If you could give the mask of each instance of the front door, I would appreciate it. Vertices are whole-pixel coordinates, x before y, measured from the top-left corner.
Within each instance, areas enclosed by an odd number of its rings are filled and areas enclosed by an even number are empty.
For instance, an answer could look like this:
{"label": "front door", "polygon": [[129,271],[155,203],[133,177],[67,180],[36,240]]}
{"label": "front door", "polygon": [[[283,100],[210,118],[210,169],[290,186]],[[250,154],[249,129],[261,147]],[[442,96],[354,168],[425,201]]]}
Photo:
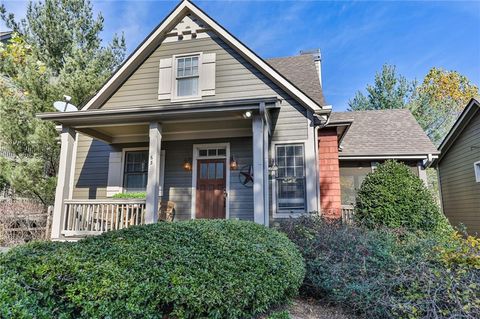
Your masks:
{"label": "front door", "polygon": [[224,219],[226,212],[226,193],[225,189],[226,185],[226,159],[199,159],[197,163],[196,200],[196,213],[195,218]]}

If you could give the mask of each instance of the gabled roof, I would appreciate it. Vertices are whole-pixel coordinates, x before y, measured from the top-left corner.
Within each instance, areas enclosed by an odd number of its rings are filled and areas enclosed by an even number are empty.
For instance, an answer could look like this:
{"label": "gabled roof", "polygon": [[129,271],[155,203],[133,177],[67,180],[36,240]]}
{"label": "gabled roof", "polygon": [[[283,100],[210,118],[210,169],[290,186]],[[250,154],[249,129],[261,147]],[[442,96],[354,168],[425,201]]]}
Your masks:
{"label": "gabled roof", "polygon": [[102,87],[85,105],[82,109],[82,111],[92,108],[97,108],[104,104],[108,99],[163,41],[167,32],[171,30],[187,12],[191,12],[204,22],[227,44],[239,53],[239,54],[293,98],[297,100],[303,106],[313,111],[320,111],[322,108],[313,98],[309,96],[284,76],[272,67],[261,58],[195,5],[187,0],[182,0],[173,10],[141,44],[136,49]]}
{"label": "gabled roof", "polygon": [[439,157],[437,164],[441,160],[443,156],[447,153],[449,149],[460,135],[465,128],[477,112],[480,111],[480,99],[472,98],[457,119],[453,126],[448,133],[444,139],[441,143],[439,147],[441,154]]}
{"label": "gabled roof", "polygon": [[353,121],[345,135],[341,144],[342,149],[339,154],[340,158],[371,157],[385,158],[396,157],[416,157],[421,158],[425,157],[429,154],[435,155],[439,152],[430,140],[408,109],[392,109],[390,110],[378,110],[346,112],[332,112],[330,120],[330,125],[334,126],[335,123]]}
{"label": "gabled roof", "polygon": [[323,106],[327,104],[324,97],[320,83],[318,72],[315,65],[313,54],[300,54],[302,55],[286,57],[267,59],[267,63],[271,65],[275,69],[298,87],[316,102],[320,105]]}

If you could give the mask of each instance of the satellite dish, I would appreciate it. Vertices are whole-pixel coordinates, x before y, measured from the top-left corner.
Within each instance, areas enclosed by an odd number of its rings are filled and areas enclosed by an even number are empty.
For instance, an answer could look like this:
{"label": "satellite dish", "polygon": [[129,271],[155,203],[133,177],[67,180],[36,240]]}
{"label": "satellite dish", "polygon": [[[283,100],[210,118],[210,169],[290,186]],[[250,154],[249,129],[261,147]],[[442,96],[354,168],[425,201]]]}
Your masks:
{"label": "satellite dish", "polygon": [[71,104],[67,101],[57,101],[53,103],[53,105],[57,111],[64,112],[78,111],[77,107]]}

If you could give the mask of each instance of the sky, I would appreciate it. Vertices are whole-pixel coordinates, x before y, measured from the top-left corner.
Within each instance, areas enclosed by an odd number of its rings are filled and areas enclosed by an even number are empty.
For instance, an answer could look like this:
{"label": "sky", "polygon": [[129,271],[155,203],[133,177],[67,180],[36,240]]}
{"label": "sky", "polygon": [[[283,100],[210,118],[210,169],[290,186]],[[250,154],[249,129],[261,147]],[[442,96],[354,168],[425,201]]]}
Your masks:
{"label": "sky", "polygon": [[[346,110],[356,91],[365,89],[366,85],[372,83],[375,75],[385,63],[395,65],[398,72],[408,79],[421,81],[431,67],[455,70],[466,76],[476,85],[480,85],[480,1],[442,1],[438,2],[428,1],[270,1],[194,1],[197,5],[263,58],[280,57],[295,55],[301,50],[320,48],[322,55],[322,77],[324,94],[328,103],[337,111]],[[105,20],[102,37],[106,42],[116,33],[124,33],[129,54],[156,27],[178,2],[153,0],[144,1],[92,0],[95,14],[101,13]],[[12,12],[19,18],[25,15],[27,2],[20,0],[0,0]],[[0,31],[6,27],[0,21]]]}

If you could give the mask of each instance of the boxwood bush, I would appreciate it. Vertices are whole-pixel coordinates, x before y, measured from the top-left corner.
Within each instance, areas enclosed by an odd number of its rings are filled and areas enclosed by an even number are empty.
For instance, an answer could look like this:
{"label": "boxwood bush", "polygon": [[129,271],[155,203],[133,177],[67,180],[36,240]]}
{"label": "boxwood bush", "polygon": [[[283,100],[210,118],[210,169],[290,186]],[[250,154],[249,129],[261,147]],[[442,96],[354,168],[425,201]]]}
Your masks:
{"label": "boxwood bush", "polygon": [[428,231],[447,227],[448,223],[441,212],[431,193],[420,178],[414,175],[409,168],[405,164],[390,160],[378,166],[374,173],[368,174],[362,184],[357,196],[355,212],[355,219],[362,224],[371,228],[381,226],[385,226],[389,228],[404,228],[408,230],[424,230]]}
{"label": "boxwood bush", "polygon": [[82,240],[76,243],[38,242],[15,248],[0,258],[0,317],[7,318],[249,318],[295,295],[304,277],[304,265],[302,257],[295,246],[284,234],[250,222],[198,220],[172,223],[163,223],[134,227]]}

